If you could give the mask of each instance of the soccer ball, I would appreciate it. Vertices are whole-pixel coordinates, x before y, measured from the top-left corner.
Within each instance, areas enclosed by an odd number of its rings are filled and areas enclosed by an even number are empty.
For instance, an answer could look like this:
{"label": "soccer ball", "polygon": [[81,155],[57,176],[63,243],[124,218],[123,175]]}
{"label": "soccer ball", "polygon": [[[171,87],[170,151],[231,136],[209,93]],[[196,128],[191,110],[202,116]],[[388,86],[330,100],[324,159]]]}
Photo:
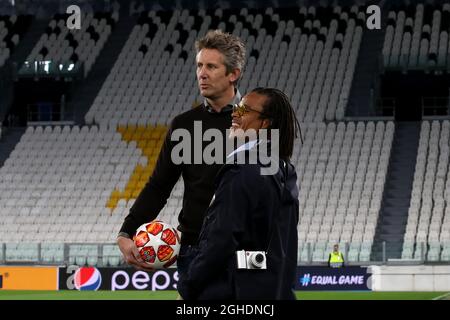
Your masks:
{"label": "soccer ball", "polygon": [[170,225],[161,221],[155,220],[151,222],[141,225],[137,230],[133,239],[143,260],[154,269],[160,269],[167,268],[176,262],[180,248],[180,239],[177,230]]}

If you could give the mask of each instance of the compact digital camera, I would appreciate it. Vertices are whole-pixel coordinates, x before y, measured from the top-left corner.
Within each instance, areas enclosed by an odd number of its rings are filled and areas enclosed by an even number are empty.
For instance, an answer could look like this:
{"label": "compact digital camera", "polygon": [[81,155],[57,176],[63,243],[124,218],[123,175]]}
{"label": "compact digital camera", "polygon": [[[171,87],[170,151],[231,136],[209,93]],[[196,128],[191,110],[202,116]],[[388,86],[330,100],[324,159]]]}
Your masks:
{"label": "compact digital camera", "polygon": [[241,250],[236,252],[237,264],[237,268],[240,269],[267,269],[266,254],[264,251],[251,251]]}

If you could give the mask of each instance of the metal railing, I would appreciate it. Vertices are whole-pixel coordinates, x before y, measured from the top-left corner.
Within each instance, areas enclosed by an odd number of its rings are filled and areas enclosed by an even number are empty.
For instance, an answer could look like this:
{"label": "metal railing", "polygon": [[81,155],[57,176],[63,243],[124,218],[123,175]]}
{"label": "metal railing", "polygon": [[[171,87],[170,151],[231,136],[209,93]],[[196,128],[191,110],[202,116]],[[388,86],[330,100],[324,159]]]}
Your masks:
{"label": "metal railing", "polygon": [[422,115],[423,117],[432,116],[446,116],[450,115],[450,112],[449,97],[422,97]]}
{"label": "metal railing", "polygon": [[393,97],[385,97],[383,98],[378,98],[376,102],[377,106],[377,110],[381,111],[382,116],[389,117],[394,117],[395,119],[396,103],[396,99]]}
{"label": "metal railing", "polygon": [[[125,265],[117,245],[113,243],[22,243],[2,243],[0,246],[0,264],[9,265],[71,265],[75,264],[80,265],[89,265],[101,267],[106,266],[123,266]],[[108,247],[109,251],[106,250]]]}
{"label": "metal railing", "polygon": [[[20,243],[0,243],[0,264],[52,265],[72,265],[115,266],[119,267],[125,265],[120,251],[115,243]],[[340,251],[344,254],[345,265],[398,265],[437,264],[450,265],[450,243],[441,243],[437,248],[424,242],[410,243],[402,250],[400,258],[392,258],[388,257],[389,246],[386,242],[382,243],[381,259],[376,260],[372,259],[372,242],[366,242],[358,243],[340,242]],[[317,254],[320,242],[300,244],[298,261],[298,265],[327,265],[327,258],[332,249],[331,243],[320,248],[322,254]]]}
{"label": "metal railing", "polygon": [[45,102],[40,103],[30,104],[27,105],[27,120],[28,124],[51,123],[61,122],[59,123],[67,122],[74,122],[74,113],[71,111],[67,111],[65,102],[59,103]]}
{"label": "metal railing", "polygon": [[[352,243],[345,242],[343,245],[341,241],[340,250],[343,253],[346,265],[392,265],[399,264],[404,265],[429,264],[427,263],[450,265],[450,243],[440,243],[439,247],[435,247],[425,242],[409,243],[401,250],[399,259],[390,257],[388,253],[390,249],[388,243],[383,242],[381,247],[380,258],[373,259],[372,242]],[[326,265],[328,255],[332,250],[331,246],[326,248],[321,256],[320,251],[317,256],[317,246],[322,247],[319,242],[315,243],[305,243],[299,251],[299,265]]]}

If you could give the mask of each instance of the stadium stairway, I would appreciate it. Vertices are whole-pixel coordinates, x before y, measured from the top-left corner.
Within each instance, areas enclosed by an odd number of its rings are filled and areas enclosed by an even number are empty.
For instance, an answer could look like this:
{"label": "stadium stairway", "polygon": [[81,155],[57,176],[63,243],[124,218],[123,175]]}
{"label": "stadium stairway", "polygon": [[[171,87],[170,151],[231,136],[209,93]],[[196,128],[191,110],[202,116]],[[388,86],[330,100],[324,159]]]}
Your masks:
{"label": "stadium stairway", "polygon": [[[375,97],[377,97],[376,86],[377,81],[376,79],[380,73],[382,65],[380,58],[385,36],[385,28],[387,17],[387,10],[381,10],[382,14],[381,23],[382,28],[379,30],[371,30],[364,28],[363,34],[353,79],[346,111],[346,117],[364,117],[376,115],[375,105]],[[372,88],[374,89],[371,94]]]}
{"label": "stadium stairway", "polygon": [[381,208],[372,249],[372,261],[383,261],[383,242],[386,241],[386,259],[392,258],[397,259],[401,258],[402,245],[408,217],[408,209],[410,204],[420,133],[420,122],[397,122],[396,126],[391,155],[383,197]]}
{"label": "stadium stairway", "polygon": [[108,75],[113,67],[131,32],[136,23],[135,17],[131,17],[121,10],[119,20],[117,24],[114,28],[109,39],[106,43],[97,60],[87,78],[78,85],[74,90],[71,101],[68,101],[66,109],[69,115],[73,114],[75,123],[82,125],[85,123],[84,116],[89,109]]}
{"label": "stadium stairway", "polygon": [[[9,61],[17,64],[18,70],[39,39],[44,32],[49,22],[47,19],[43,20],[32,19],[31,22],[26,31],[23,38],[19,41],[18,45],[12,53],[9,59]],[[2,76],[2,86],[0,86],[0,119],[4,119],[5,115],[7,114],[13,98],[13,81],[11,77],[6,77]],[[11,70],[7,70],[6,66],[4,71],[7,75],[11,75]]]}
{"label": "stadium stairway", "polygon": [[2,167],[21,138],[27,128],[23,127],[15,127],[7,128],[3,127],[2,131],[2,135],[0,139],[0,168]]}

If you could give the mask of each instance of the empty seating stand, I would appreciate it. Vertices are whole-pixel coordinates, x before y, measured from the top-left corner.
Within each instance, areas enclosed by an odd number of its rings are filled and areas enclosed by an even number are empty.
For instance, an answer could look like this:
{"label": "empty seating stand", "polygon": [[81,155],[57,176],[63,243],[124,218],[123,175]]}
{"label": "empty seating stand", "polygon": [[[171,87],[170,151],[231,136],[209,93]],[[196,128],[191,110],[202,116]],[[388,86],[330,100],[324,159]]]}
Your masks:
{"label": "empty seating stand", "polygon": [[[96,265],[99,261],[99,252],[96,247],[71,246],[67,261],[62,244],[81,243],[89,244],[102,243],[114,243],[122,221],[153,170],[158,152],[165,134],[166,127],[144,128],[136,127],[118,128],[118,131],[102,130],[95,126],[54,126],[37,126],[28,128],[0,171],[0,243],[12,243],[7,246],[5,258],[9,260],[26,261],[35,261],[39,259],[46,263],[57,263],[68,262],[84,265]],[[167,206],[161,214],[161,219],[170,223],[176,223],[183,193],[181,180],[174,190]],[[109,265],[118,265],[123,262],[118,251],[111,248],[102,254],[107,255],[102,262]],[[37,248],[38,243],[42,244],[41,251]],[[20,248],[13,245],[21,243]]]}
{"label": "empty seating stand", "polygon": [[114,26],[117,22],[119,18],[118,11],[104,13],[82,12],[81,20],[82,24],[80,30],[76,29],[72,30],[66,27],[66,22],[69,14],[55,14],[53,18],[50,22],[45,32],[41,37],[27,58],[27,61],[39,61],[50,60],[59,63],[72,63],[78,66],[83,62],[84,68],[84,76],[86,77],[99,55],[110,35]]}
{"label": "empty seating stand", "polygon": [[386,31],[386,35],[383,47],[383,57],[385,68],[399,68],[412,70],[417,69],[421,70],[430,68],[447,70],[450,64],[448,60],[449,44],[449,30],[450,4],[446,3],[441,5],[419,4],[414,6],[410,5],[404,10],[393,10],[388,13],[388,25]]}
{"label": "empty seating stand", "polygon": [[300,210],[300,220],[298,229],[299,245],[298,261],[325,261],[334,244],[339,243],[343,249],[346,242],[350,244],[348,261],[365,261],[369,260],[380,208],[395,125],[391,122],[346,122],[335,123],[301,124],[306,132],[304,146],[295,149],[293,159],[296,160],[301,191],[299,196]]}
{"label": "empty seating stand", "polygon": [[[238,87],[243,94],[258,86],[276,87],[287,93],[301,122],[304,143],[296,142],[292,159],[298,173],[300,214],[298,262],[324,262],[335,243],[348,247],[347,261],[369,261],[382,199],[394,132],[394,123],[384,121],[343,121],[365,22],[364,8],[318,7],[238,9],[143,11],[136,18],[136,24],[111,71],[85,117],[86,126],[30,126],[0,170],[0,243],[6,243],[4,258],[17,261],[43,261],[49,263],[66,263],[118,266],[124,262],[114,242],[121,224],[152,172],[169,123],[173,117],[200,102],[195,74],[194,41],[209,30],[219,28],[242,37],[247,47],[247,64]],[[425,254],[431,259],[450,259],[447,199],[448,179],[448,122],[428,123],[424,122],[414,190],[411,206],[403,254],[411,258]],[[54,60],[82,61],[88,74],[119,17],[116,11],[100,15],[83,11],[83,30],[72,31],[62,28],[66,15],[55,15],[49,24],[48,29],[28,56],[28,60]],[[391,14],[383,52],[386,62],[393,66],[403,61],[401,51],[408,52],[408,63],[424,62],[420,49],[412,56],[405,48],[394,45],[416,21],[395,12]],[[158,218],[175,225],[182,205],[183,182],[180,178]],[[430,35],[435,34],[436,27],[430,23]],[[426,189],[433,197],[431,202],[424,194]]]}
{"label": "empty seating stand", "polygon": [[422,126],[411,200],[402,254],[403,259],[419,259],[426,258],[430,260],[450,260],[450,208],[448,204],[450,199],[449,148],[450,122],[446,121],[423,121]]}
{"label": "empty seating stand", "polygon": [[211,29],[219,28],[240,36],[247,45],[247,65],[239,87],[242,93],[258,86],[273,86],[285,91],[291,98],[300,119],[304,122],[343,119],[362,35],[362,27],[365,15],[356,5],[345,12],[338,6],[331,11],[328,19],[318,18],[315,7],[302,7],[295,12],[268,8],[262,12],[245,9],[236,10],[192,11],[185,10],[163,11],[147,11],[142,13],[119,57],[85,118],[86,123],[115,128],[119,125],[167,125],[174,116],[203,100],[199,95],[195,75],[195,56],[193,49],[195,40]]}
{"label": "empty seating stand", "polygon": [[[137,164],[141,163],[145,164],[147,160],[136,147],[135,143],[127,144],[118,132],[98,131],[97,127],[48,127],[29,127],[1,169],[1,177],[0,214],[7,216],[12,215],[13,219],[1,219],[1,225],[6,223],[4,232],[0,234],[1,240],[27,241],[54,241],[56,237],[63,241],[85,242],[92,241],[114,241],[121,217],[111,215],[111,211],[105,207],[115,187],[122,190]],[[92,226],[101,224],[104,229],[92,231]],[[22,224],[32,227],[34,232],[28,233]],[[8,228],[12,225],[18,226],[17,230]],[[132,205],[131,200],[126,206]]]}
{"label": "empty seating stand", "polygon": [[23,36],[30,24],[31,20],[31,16],[27,15],[2,15],[0,10],[0,68],[4,65]]}

